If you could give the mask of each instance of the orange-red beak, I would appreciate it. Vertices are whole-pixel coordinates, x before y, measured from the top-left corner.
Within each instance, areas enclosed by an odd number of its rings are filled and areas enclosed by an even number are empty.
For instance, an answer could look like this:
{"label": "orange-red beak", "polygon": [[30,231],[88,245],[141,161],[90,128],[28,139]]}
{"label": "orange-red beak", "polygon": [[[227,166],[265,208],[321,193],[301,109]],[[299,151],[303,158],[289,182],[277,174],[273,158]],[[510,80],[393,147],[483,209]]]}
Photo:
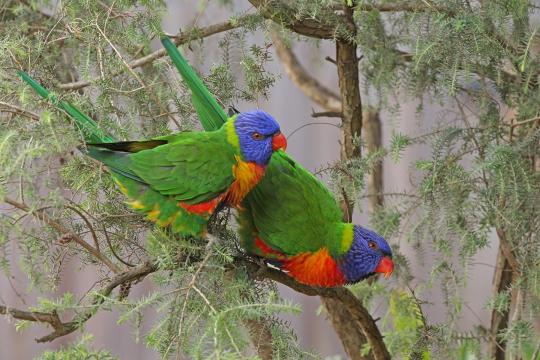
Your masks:
{"label": "orange-red beak", "polygon": [[375,270],[376,273],[383,273],[385,278],[388,278],[392,273],[394,268],[394,264],[392,260],[388,257],[384,256],[380,261],[376,269]]}
{"label": "orange-red beak", "polygon": [[277,151],[279,149],[283,149],[285,152],[287,145],[287,141],[285,137],[281,132],[277,132],[277,133],[273,135],[272,140],[272,147],[274,151]]}

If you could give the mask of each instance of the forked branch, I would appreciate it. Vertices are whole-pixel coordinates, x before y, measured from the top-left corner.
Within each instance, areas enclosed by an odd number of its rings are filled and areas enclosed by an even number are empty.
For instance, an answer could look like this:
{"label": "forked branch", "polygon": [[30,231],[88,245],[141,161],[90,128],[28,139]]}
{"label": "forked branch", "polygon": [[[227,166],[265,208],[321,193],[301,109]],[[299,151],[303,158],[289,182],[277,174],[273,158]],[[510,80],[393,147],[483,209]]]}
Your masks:
{"label": "forked branch", "polygon": [[334,113],[341,113],[341,100],[338,95],[326,87],[308,73],[300,63],[292,50],[285,44],[277,30],[273,29],[271,35],[277,55],[283,65],[288,76],[295,85],[307,96],[313,101],[321,106],[328,111]]}
{"label": "forked branch", "polygon": [[253,276],[260,278],[269,279],[280,283],[308,296],[320,296],[324,299],[331,299],[339,301],[340,306],[344,308],[351,316],[350,320],[359,324],[365,337],[369,342],[375,359],[380,360],[391,359],[384,343],[383,338],[374,320],[358,298],[349,290],[343,287],[333,288],[314,287],[302,284],[297,281],[283,272],[267,267],[263,267],[253,262],[241,259],[236,263],[246,266],[248,272]]}
{"label": "forked branch", "polygon": [[54,229],[63,237],[72,240],[83,248],[87,252],[97,260],[98,260],[105,265],[114,273],[120,273],[121,269],[96,248],[91,245],[82,238],[64,226],[58,221],[49,216],[45,210],[41,209],[34,210],[29,206],[27,204],[16,201],[10,198],[4,198],[4,202],[13,206],[35,217]]}
{"label": "forked branch", "polygon": [[[201,39],[223,32],[244,26],[245,22],[257,16],[255,15],[249,14],[235,19],[229,20],[219,23],[196,29],[191,29],[184,31],[173,37],[173,42],[178,46],[194,40]],[[167,55],[167,51],[163,47],[145,56],[127,63],[128,68],[132,70],[141,67]],[[93,83],[100,80],[102,76],[97,76],[91,79],[62,84],[58,87],[65,90],[77,90],[89,86]],[[109,75],[113,77],[121,74],[125,71],[121,70]]]}
{"label": "forked branch", "polygon": [[45,323],[49,325],[53,328],[53,332],[36,340],[38,343],[49,342],[73,332],[77,330],[97,312],[97,309],[112,292],[116,288],[119,286],[141,280],[149,274],[155,272],[158,268],[157,264],[149,263],[145,263],[127,271],[115,275],[104,287],[100,289],[95,297],[91,307],[86,311],[76,316],[72,321],[66,322],[62,322],[56,311],[48,312],[26,311],[8,307],[0,304],[0,314],[10,316],[15,319],[36,322]]}

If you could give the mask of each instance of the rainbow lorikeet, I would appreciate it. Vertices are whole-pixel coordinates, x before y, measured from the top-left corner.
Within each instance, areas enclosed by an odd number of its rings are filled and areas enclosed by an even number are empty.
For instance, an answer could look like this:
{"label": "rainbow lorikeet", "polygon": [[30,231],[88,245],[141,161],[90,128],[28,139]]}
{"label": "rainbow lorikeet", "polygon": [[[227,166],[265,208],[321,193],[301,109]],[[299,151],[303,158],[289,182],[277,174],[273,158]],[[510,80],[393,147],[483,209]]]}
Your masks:
{"label": "rainbow lorikeet", "polygon": [[[265,171],[265,175],[252,191],[246,195],[239,209],[240,236],[242,245],[249,253],[265,258],[270,263],[277,266],[302,283],[328,287],[357,282],[375,273],[382,273],[388,276],[393,272],[392,252],[386,240],[376,233],[361,226],[342,222],[342,213],[330,191],[314,176],[282,151],[277,151],[273,155]],[[204,116],[199,117],[205,130],[215,130],[223,124],[224,113],[220,106],[206,106],[201,104],[217,104],[214,98],[197,77],[169,39],[162,40],[177,68],[193,93],[193,102],[199,114],[205,112]]]}
{"label": "rainbow lorikeet", "polygon": [[219,130],[208,132],[183,132],[156,138],[146,141],[137,141],[87,144],[89,150],[88,155],[104,163],[109,169],[122,192],[130,199],[128,205],[147,214],[147,218],[162,226],[171,226],[173,231],[187,234],[198,235],[204,232],[207,220],[221,204],[237,207],[245,196],[264,175],[265,169],[273,151],[286,147],[286,139],[281,133],[278,123],[267,113],[257,110],[236,115],[229,119]]}
{"label": "rainbow lorikeet", "polygon": [[[222,127],[214,131],[202,132],[183,132],[142,141],[113,142],[112,138],[102,134],[93,120],[83,114],[69,103],[52,98],[55,103],[70,114],[92,143],[87,143],[88,155],[102,162],[107,166],[119,188],[129,199],[128,204],[137,211],[147,214],[147,218],[161,226],[170,226],[173,231],[188,235],[201,235],[206,229],[207,220],[221,204],[238,206],[243,198],[264,175],[265,169],[273,151],[286,147],[286,138],[281,134],[279,125],[269,114],[258,110],[239,114],[228,119]],[[21,76],[44,97],[51,98],[51,94],[26,74],[21,72]]]}
{"label": "rainbow lorikeet", "polygon": [[300,282],[310,285],[329,287],[358,282],[376,273],[382,273],[388,277],[393,271],[392,253],[390,247],[383,237],[373,231],[358,225],[342,222],[342,212],[329,190],[314,176],[283,152],[278,152],[273,155],[264,177],[244,199],[240,208],[238,218],[240,226],[239,232],[242,246],[250,253],[268,259],[269,263],[280,268]]}

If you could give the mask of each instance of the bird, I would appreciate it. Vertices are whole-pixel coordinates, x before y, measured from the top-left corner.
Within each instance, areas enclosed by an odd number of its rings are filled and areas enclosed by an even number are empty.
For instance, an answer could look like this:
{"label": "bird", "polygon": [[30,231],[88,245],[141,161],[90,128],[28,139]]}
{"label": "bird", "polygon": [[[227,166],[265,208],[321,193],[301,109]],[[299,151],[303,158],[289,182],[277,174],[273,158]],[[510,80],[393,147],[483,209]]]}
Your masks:
{"label": "bird", "polygon": [[[286,139],[279,139],[264,167],[264,175],[243,194],[243,198],[237,204],[240,242],[247,253],[263,258],[268,264],[275,266],[302,283],[313,286],[333,287],[360,281],[377,273],[382,273],[387,277],[392,274],[394,267],[391,248],[382,236],[362,226],[341,221],[342,213],[331,192],[313,175],[279,148],[286,148]],[[168,38],[162,41],[178,70],[192,91],[192,99],[206,134],[221,131],[229,126],[226,114]],[[43,90],[33,86],[40,95],[50,99],[74,118],[79,117],[79,127],[91,138],[101,137],[97,125],[70,104],[50,98]],[[167,143],[129,144],[118,145],[121,149],[102,147],[93,144],[98,150],[114,152],[123,149],[130,149],[124,157],[132,156],[164,146],[174,144],[167,139],[157,139],[148,141],[160,141],[167,140]],[[177,200],[169,194],[165,195],[147,186],[146,190],[150,197],[156,196],[174,202],[166,204],[171,207]],[[169,221],[163,208],[145,210],[150,210],[149,216],[158,221]],[[134,184],[144,183],[118,173]],[[166,185],[161,191],[171,191]],[[186,226],[184,219],[179,225]],[[190,225],[197,229],[202,226]],[[196,213],[190,212],[198,220]],[[125,192],[130,195],[129,187]],[[153,200],[148,203],[160,203]],[[175,225],[179,218],[174,218]]]}
{"label": "bird", "polygon": [[30,76],[22,71],[18,74],[42,96],[50,100],[69,114],[88,141],[83,148],[87,155],[106,165],[121,192],[128,198],[127,204],[137,211],[146,215],[147,220],[156,222],[158,226],[169,227],[175,232],[184,235],[203,236],[206,232],[208,219],[215,211],[223,206],[237,207],[245,196],[263,176],[268,162],[273,152],[279,149],[286,149],[287,143],[278,123],[270,114],[261,110],[248,111],[230,116],[218,130],[202,132],[181,132],[140,141],[128,141],[114,142],[113,138],[103,133],[92,119],[65,100],[59,100]]}
{"label": "bird", "polygon": [[201,235],[205,233],[207,220],[222,204],[237,207],[245,196],[264,175],[265,169],[273,151],[286,147],[286,139],[280,131],[279,125],[272,116],[262,110],[255,110],[234,115],[219,130],[208,132],[181,132],[142,141],[129,141],[110,143],[87,143],[88,155],[106,165],[122,193],[128,197],[128,203],[133,209],[145,213],[148,220],[155,221],[160,227],[171,226],[172,231],[187,235]]}
{"label": "bird", "polygon": [[282,270],[299,282],[310,286],[333,287],[356,283],[377,273],[382,273],[386,277],[391,275],[394,267],[391,248],[385,239],[374,231],[362,226],[342,221],[342,212],[333,195],[324,184],[284,152],[280,151],[273,154],[264,177],[250,193],[243,200],[238,212],[239,233],[241,244],[247,253],[265,259],[267,263]]}

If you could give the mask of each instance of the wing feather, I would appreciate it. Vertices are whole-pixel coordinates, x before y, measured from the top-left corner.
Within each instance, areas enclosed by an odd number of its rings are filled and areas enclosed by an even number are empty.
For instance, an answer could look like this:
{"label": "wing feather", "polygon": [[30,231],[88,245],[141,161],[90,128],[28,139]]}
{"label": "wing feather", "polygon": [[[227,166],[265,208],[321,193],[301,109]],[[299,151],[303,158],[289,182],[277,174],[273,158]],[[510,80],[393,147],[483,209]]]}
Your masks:
{"label": "wing feather", "polygon": [[265,243],[274,249],[288,255],[294,255],[304,252],[314,252],[323,247],[333,248],[337,235],[336,224],[341,223],[341,211],[332,194],[321,181],[283,152],[279,151],[273,155],[263,178],[259,183],[246,197],[243,203],[245,210],[239,214],[239,223],[249,223],[247,219],[251,218],[254,226]]}
{"label": "wing feather", "polygon": [[[163,195],[170,196],[176,200],[192,204],[211,200],[226,191],[234,180],[232,166],[235,162],[235,149],[227,142],[223,131],[201,133],[194,132],[186,133],[179,133],[140,143],[141,144],[151,143],[157,145],[149,148],[136,142],[128,142],[103,146],[96,144],[90,145],[90,155],[103,162],[114,172],[146,184],[152,189]],[[130,149],[137,149],[136,152],[128,152]]]}

